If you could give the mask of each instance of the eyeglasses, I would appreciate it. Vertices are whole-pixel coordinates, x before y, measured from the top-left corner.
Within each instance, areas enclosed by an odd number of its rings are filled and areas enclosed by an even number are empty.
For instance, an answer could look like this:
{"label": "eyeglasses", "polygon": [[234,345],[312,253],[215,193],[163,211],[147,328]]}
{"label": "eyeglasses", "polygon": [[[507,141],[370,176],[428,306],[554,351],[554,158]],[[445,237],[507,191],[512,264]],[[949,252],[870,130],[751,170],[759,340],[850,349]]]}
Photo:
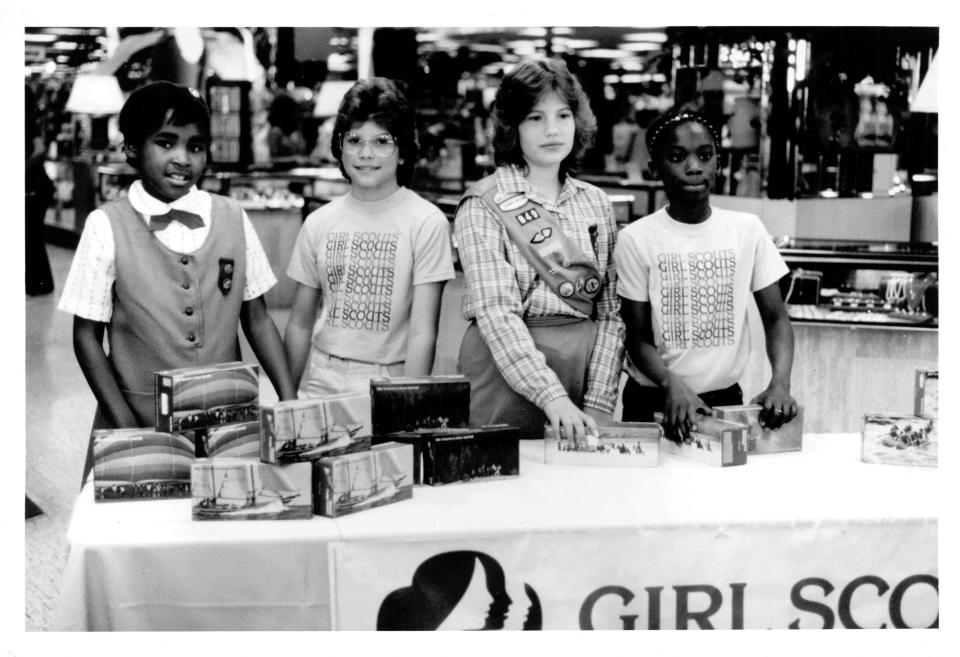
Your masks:
{"label": "eyeglasses", "polygon": [[380,134],[375,136],[370,140],[364,140],[359,135],[352,133],[347,133],[342,136],[341,146],[343,153],[349,155],[356,155],[362,152],[365,145],[369,144],[373,154],[379,157],[387,157],[393,154],[397,147],[396,143],[391,135],[387,133]]}

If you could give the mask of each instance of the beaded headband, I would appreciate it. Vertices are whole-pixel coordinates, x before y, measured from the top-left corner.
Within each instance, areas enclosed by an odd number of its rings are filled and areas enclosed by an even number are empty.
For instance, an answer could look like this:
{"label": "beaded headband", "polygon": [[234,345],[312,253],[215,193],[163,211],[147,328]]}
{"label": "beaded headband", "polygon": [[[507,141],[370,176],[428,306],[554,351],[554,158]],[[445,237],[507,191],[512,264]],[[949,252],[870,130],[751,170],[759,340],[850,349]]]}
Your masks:
{"label": "beaded headband", "polygon": [[[654,152],[656,144],[664,129],[668,127],[672,127],[685,122],[694,122],[699,123],[707,128],[713,139],[716,146],[719,146],[721,142],[720,136],[715,127],[701,113],[690,111],[682,111],[675,114],[666,114],[654,122],[653,129],[648,131],[645,139],[648,151],[652,155]],[[660,125],[656,125],[658,121]]]}

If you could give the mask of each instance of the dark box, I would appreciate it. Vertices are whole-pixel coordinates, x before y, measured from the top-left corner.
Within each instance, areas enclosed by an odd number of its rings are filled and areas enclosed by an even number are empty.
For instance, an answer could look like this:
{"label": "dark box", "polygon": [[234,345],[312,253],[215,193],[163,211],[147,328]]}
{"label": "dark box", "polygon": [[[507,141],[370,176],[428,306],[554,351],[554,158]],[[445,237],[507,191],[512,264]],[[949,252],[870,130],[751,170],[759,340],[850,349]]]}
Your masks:
{"label": "dark box", "polygon": [[337,517],[413,498],[413,451],[411,445],[394,442],[378,444],[367,451],[320,458],[313,462],[314,474],[314,510],[318,514],[330,517]]}
{"label": "dark box", "polygon": [[157,430],[175,432],[259,420],[259,369],[257,365],[237,361],[216,365],[168,370],[155,373],[155,405]]}
{"label": "dark box", "polygon": [[311,487],[312,472],[310,463],[296,463],[282,466],[262,463],[258,459],[238,458],[196,459],[191,468],[192,516],[194,520],[252,520],[275,519],[310,519],[313,514]]}
{"label": "dark box", "polygon": [[195,447],[192,438],[174,433],[157,432],[152,429],[127,428],[94,431],[93,442],[93,476],[95,502],[102,502],[137,499],[162,499],[190,497],[190,468],[194,461]]}
{"label": "dark box", "polygon": [[545,462],[549,464],[621,467],[657,467],[659,463],[660,439],[663,433],[661,425],[651,422],[611,422],[598,426],[599,435],[590,437],[580,442],[557,437],[549,424],[546,428],[544,444]]}
{"label": "dark box", "polygon": [[439,429],[467,427],[469,423],[470,391],[469,381],[462,375],[414,377],[370,380],[373,435],[381,435],[399,431],[414,431],[422,429]]}
{"label": "dark box", "polygon": [[367,450],[371,445],[371,421],[370,398],[367,393],[347,393],[311,399],[283,401],[260,407],[260,430],[261,434],[260,457],[262,461],[270,463],[283,463],[313,460],[322,457]]}
{"label": "dark box", "polygon": [[[390,440],[412,444],[415,448],[415,461],[414,470],[416,482],[428,485],[440,485],[458,482],[481,481],[519,475],[519,432],[517,428],[504,425],[494,425],[477,428],[449,429],[431,429],[415,432],[392,434]],[[419,468],[418,466],[417,451],[419,451]]]}

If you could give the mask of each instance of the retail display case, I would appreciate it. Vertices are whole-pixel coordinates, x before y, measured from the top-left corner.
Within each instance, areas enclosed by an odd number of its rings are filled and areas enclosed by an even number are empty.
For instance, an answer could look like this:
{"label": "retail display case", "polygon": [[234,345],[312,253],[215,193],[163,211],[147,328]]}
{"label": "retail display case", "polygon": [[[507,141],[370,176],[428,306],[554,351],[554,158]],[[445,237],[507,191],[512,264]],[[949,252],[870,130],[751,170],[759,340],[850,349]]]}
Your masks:
{"label": "retail display case", "polygon": [[[938,249],[936,244],[868,241],[837,241],[780,238],[775,241],[791,272],[780,281],[793,326],[794,352],[790,392],[805,408],[804,431],[809,433],[858,432],[863,415],[869,412],[910,413],[914,406],[914,373],[917,368],[938,369],[939,360],[938,337]],[[751,354],[741,384],[747,401],[767,387],[771,371],[766,355],[763,327],[755,308],[750,311]]]}
{"label": "retail display case", "polygon": [[791,271],[781,282],[781,289],[792,319],[798,322],[821,322],[831,324],[863,324],[903,328],[918,327],[930,328],[938,326],[938,296],[939,260],[937,244],[911,242],[839,241],[781,238],[777,240],[778,248]]}

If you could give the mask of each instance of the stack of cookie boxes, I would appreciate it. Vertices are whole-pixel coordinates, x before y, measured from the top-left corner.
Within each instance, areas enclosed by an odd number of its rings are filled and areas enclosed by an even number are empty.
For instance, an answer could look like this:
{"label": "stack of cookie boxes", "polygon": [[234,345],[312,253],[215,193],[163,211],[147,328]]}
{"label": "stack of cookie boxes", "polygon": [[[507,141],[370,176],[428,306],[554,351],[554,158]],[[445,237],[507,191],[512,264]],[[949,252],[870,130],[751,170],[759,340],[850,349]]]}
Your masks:
{"label": "stack of cookie boxes", "polygon": [[505,425],[471,427],[469,419],[470,397],[470,382],[461,375],[395,379],[371,380],[371,400],[374,443],[400,442],[413,448],[413,478],[416,483],[435,486],[463,482],[490,481],[519,475],[519,433],[517,428]]}
{"label": "stack of cookie boxes", "polygon": [[191,495],[191,471],[196,458],[217,454],[233,456],[250,455],[250,439],[257,440],[257,430],[259,383],[257,366],[240,362],[234,362],[204,367],[163,371],[155,373],[155,425],[151,428],[100,430],[94,434],[94,488],[96,500],[186,497]]}
{"label": "stack of cookie boxes", "polygon": [[313,483],[311,491],[314,513],[334,517],[412,498],[412,447],[398,444],[371,446],[370,396],[365,393],[348,393],[319,398],[281,402],[261,408],[261,460],[267,463],[301,465],[309,467]]}
{"label": "stack of cookie boxes", "polygon": [[192,430],[194,434],[198,457],[191,467],[192,515],[195,520],[234,520],[308,518],[312,516],[309,467],[288,468],[262,463],[259,458],[260,436],[259,367],[239,361],[205,367],[184,368],[156,373],[157,423],[172,430]]}

